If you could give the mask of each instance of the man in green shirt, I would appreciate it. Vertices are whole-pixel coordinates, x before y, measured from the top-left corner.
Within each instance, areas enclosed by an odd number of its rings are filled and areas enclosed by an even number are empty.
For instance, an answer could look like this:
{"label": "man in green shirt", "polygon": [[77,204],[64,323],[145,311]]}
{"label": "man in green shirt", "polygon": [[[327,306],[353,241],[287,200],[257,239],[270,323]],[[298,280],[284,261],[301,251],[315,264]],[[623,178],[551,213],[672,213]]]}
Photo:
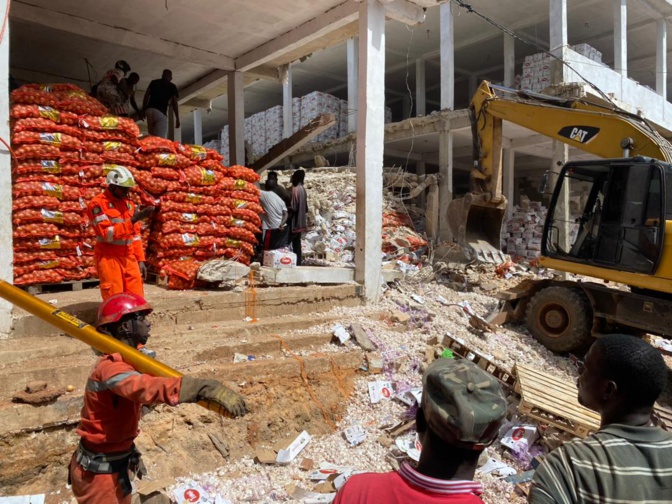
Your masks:
{"label": "man in green shirt", "polygon": [[630,335],[615,334],[605,336],[594,343],[579,368],[578,399],[580,403],[601,414],[601,425],[598,432],[584,439],[569,442],[550,453],[537,470],[532,483],[529,503],[672,503],[672,434],[649,424],[654,403],[666,386],[668,370],[660,353],[645,341]]}

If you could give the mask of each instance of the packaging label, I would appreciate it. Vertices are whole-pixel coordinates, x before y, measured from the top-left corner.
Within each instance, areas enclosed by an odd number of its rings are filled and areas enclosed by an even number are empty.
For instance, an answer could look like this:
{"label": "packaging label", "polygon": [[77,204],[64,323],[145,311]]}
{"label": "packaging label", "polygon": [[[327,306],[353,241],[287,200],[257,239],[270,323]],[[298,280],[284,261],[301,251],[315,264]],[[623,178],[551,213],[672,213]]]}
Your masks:
{"label": "packaging label", "polygon": [[200,160],[204,160],[207,158],[207,154],[205,149],[203,146],[197,145],[190,145],[189,148],[190,149],[192,153],[191,158],[194,159]]}
{"label": "packaging label", "polygon": [[158,155],[158,165],[161,166],[175,166],[177,163],[177,158],[175,154],[169,153],[161,153],[159,154]]}
{"label": "packaging label", "polygon": [[234,203],[234,207],[238,209],[243,209],[247,207],[248,203],[246,200],[235,200]]}
{"label": "packaging label", "polygon": [[238,190],[244,189],[246,186],[246,181],[241,179],[236,179],[234,183],[234,188]]}
{"label": "packaging label", "polygon": [[192,193],[188,193],[185,199],[187,203],[197,204],[202,203],[203,199],[202,195]]}
{"label": "packaging label", "polygon": [[230,226],[239,227],[245,227],[245,221],[241,219],[236,219],[232,217],[229,223]]}
{"label": "packaging label", "polygon": [[103,142],[104,149],[106,152],[109,151],[116,151],[120,149],[122,145],[122,143],[117,141],[107,141]]}
{"label": "packaging label", "polygon": [[52,146],[60,147],[62,143],[62,138],[61,133],[40,133],[40,142],[44,144],[54,145]]}
{"label": "packaging label", "polygon": [[41,164],[43,171],[52,174],[60,174],[62,171],[60,164],[55,160],[41,160]]}
{"label": "packaging label", "polygon": [[55,268],[59,266],[59,261],[57,260],[51,260],[49,261],[44,261],[40,262],[37,264],[38,268],[43,269],[50,269]]}
{"label": "packaging label", "polygon": [[111,116],[107,115],[109,116],[104,116],[100,117],[99,122],[100,127],[104,129],[117,129],[119,126],[119,121],[117,116]]}
{"label": "packaging label", "polygon": [[240,245],[240,241],[235,239],[227,238],[225,243],[227,247],[236,248],[238,248]]}
{"label": "packaging label", "polygon": [[197,247],[199,244],[199,239],[198,235],[194,235],[186,233],[184,233],[183,235],[182,233],[182,238],[185,245],[185,246],[192,247]]}
{"label": "packaging label", "polygon": [[42,182],[42,188],[45,193],[50,196],[53,196],[59,199],[63,199],[63,187],[59,184],[54,184],[47,182]]}
{"label": "packaging label", "polygon": [[214,172],[213,171],[201,168],[202,183],[205,185],[213,185],[216,181],[216,177]]}
{"label": "packaging label", "polygon": [[45,250],[54,249],[61,249],[60,242],[60,236],[57,235],[53,238],[43,238],[38,240],[41,249],[47,249]]}
{"label": "packaging label", "polygon": [[198,222],[198,216],[197,214],[189,213],[182,213],[182,221],[185,222],[194,223]]}
{"label": "packaging label", "polygon": [[40,117],[48,119],[59,124],[60,120],[60,114],[57,110],[50,107],[38,106]]}
{"label": "packaging label", "polygon": [[382,400],[390,400],[394,396],[393,389],[391,382],[387,381],[377,381],[368,383],[369,393],[370,399],[372,404],[376,404]]}
{"label": "packaging label", "polygon": [[60,211],[51,210],[45,209],[41,209],[42,218],[45,223],[50,223],[63,224],[63,213]]}
{"label": "packaging label", "polygon": [[71,98],[75,98],[86,99],[87,95],[82,91],[75,90],[72,90],[68,91],[67,96]]}

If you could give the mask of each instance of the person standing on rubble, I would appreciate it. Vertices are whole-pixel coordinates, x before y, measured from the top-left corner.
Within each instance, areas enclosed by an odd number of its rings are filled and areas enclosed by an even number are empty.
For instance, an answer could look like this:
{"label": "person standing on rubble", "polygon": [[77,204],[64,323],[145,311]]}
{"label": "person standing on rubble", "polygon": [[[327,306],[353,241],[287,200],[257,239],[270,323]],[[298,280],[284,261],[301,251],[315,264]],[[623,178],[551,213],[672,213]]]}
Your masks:
{"label": "person standing on rubble", "polygon": [[[287,189],[280,184],[279,185],[277,172],[273,171],[268,171],[266,180],[265,185],[267,189],[272,191],[281,198],[287,207],[289,207],[291,200],[291,196]],[[273,189],[269,189],[270,186]]]}
{"label": "person standing on rubble", "polygon": [[[213,402],[233,416],[243,416],[247,411],[245,401],[241,396],[217,381],[186,376],[180,377],[156,377],[138,372],[133,366],[125,362],[119,353],[101,356],[87,381],[80,421],[77,430],[81,442],[70,460],[68,481],[79,504],[131,503],[131,479],[146,472],[134,443],[137,436],[142,406],[163,403],[172,406],[204,400]],[[147,342],[151,325],[147,319],[153,308],[142,297],[129,293],[122,293],[109,298],[98,308],[97,329],[134,348]]]}
{"label": "person standing on rubble", "polygon": [[472,362],[467,360],[438,359],[430,365],[424,373],[421,406],[416,413],[416,427],[422,447],[419,463],[416,470],[407,462],[403,462],[399,471],[380,474],[368,473],[352,476],[335,496],[334,504],[373,504],[440,503],[467,504],[484,502],[478,497],[483,491],[481,484],[473,480],[479,457],[485,448],[495,441],[506,412],[507,404],[499,382]]}
{"label": "person standing on rubble", "polygon": [[161,79],[152,80],[145,93],[143,101],[142,116],[147,118],[148,134],[164,138],[168,137],[168,118],[167,116],[169,104],[171,106],[174,114],[175,126],[176,129],[180,128],[180,123],[178,103],[178,91],[176,86],[172,82],[173,77],[170,69],[163,70]]}
{"label": "person standing on rubble", "polygon": [[291,215],[290,226],[290,230],[292,249],[297,257],[297,266],[301,266],[302,262],[301,240],[302,234],[307,228],[307,215],[308,211],[307,196],[304,186],[305,175],[305,171],[300,169],[295,171],[291,176],[292,188],[290,204],[289,210]]}
{"label": "person standing on rubble", "polygon": [[535,504],[555,503],[610,502],[672,502],[672,434],[650,424],[654,404],[666,386],[669,371],[660,352],[638,337],[621,334],[604,335],[592,345],[583,363],[579,363],[578,399],[581,404],[601,414],[601,428],[593,435],[566,443],[549,454],[537,469],[533,479],[528,502]]}
{"label": "person standing on rubble", "polygon": [[154,210],[153,205],[138,209],[128,198],[130,190],[136,186],[132,173],[126,168],[118,165],[108,173],[106,179],[106,189],[90,201],[87,208],[87,215],[96,235],[96,242],[94,250],[94,259],[100,282],[100,290],[103,301],[115,294],[129,292],[144,297],[143,281],[147,274],[144,251],[141,239],[141,221],[149,217]]}
{"label": "person standing on rubble", "polygon": [[260,192],[260,204],[265,213],[261,215],[262,225],[262,233],[261,242],[263,251],[277,249],[285,245],[286,241],[286,224],[288,217],[287,207],[281,198],[273,191],[277,184],[277,178],[273,179],[269,178]]}

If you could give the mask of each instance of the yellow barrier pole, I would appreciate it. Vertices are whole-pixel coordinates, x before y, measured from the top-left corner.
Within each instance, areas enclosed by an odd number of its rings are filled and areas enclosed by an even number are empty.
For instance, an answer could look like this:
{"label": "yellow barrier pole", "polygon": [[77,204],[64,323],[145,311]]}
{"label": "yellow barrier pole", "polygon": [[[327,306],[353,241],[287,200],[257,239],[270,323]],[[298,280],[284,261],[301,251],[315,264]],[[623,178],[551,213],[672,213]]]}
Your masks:
{"label": "yellow barrier pole", "polygon": [[[47,303],[0,279],[0,297],[65,332],[71,336],[87,344],[96,350],[104,354],[110,354],[117,353],[121,354],[124,360],[140,372],[159,377],[183,377],[183,374],[167,365],[140,352],[126,344],[110,336],[100,333],[92,326],[69,314]],[[198,401],[199,405],[225,416],[232,416],[217,404],[208,401]]]}

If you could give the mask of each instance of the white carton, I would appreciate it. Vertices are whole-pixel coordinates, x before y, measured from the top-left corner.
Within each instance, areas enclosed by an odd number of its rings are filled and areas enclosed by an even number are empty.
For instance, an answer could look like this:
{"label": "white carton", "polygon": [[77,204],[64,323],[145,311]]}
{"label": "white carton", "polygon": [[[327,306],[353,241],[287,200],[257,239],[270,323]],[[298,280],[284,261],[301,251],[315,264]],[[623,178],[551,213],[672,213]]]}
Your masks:
{"label": "white carton", "polygon": [[277,268],[296,267],[297,258],[295,253],[277,250],[272,250],[268,251],[265,251],[263,257],[263,265],[269,267]]}
{"label": "white carton", "polygon": [[287,449],[282,449],[277,453],[276,463],[281,464],[286,464],[290,462],[307,446],[311,439],[311,436],[304,430],[290,445]]}
{"label": "white carton", "polygon": [[501,445],[517,451],[524,450],[526,451],[538,437],[537,428],[535,425],[522,424],[520,425],[516,425],[511,428],[501,440]]}
{"label": "white carton", "polygon": [[209,499],[209,495],[202,487],[197,484],[193,484],[189,485],[184,485],[175,489],[172,494],[174,499],[177,504],[195,504],[207,502]]}
{"label": "white carton", "polygon": [[368,383],[369,393],[370,399],[372,404],[375,404],[379,402],[384,399],[389,401],[394,395],[393,388],[391,382],[387,381],[377,381]]}

